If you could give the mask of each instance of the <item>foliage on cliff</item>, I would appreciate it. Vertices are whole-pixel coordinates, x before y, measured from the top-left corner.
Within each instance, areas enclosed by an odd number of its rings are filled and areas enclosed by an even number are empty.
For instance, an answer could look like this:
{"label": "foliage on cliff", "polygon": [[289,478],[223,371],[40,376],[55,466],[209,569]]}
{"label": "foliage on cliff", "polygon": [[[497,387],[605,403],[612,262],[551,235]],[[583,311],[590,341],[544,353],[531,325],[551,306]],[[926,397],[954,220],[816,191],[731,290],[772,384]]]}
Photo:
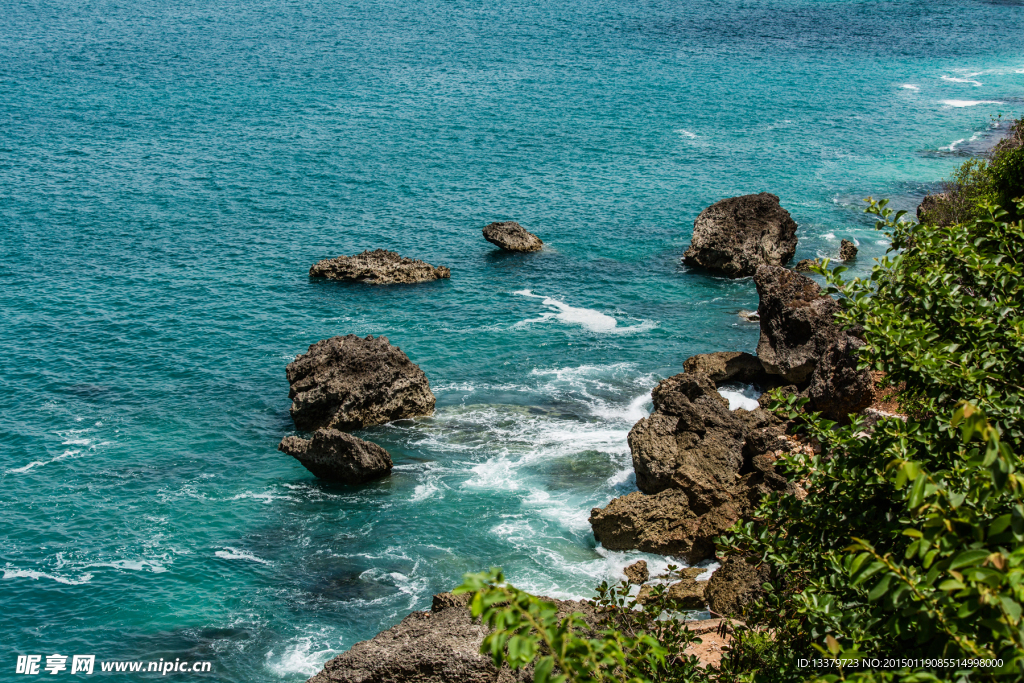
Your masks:
{"label": "foliage on cliff", "polygon": [[942,193],[931,197],[924,205],[920,217],[923,222],[944,226],[967,222],[985,217],[985,203],[993,203],[1003,207],[1008,213],[1009,220],[1019,220],[1022,216],[1016,212],[1015,199],[1024,195],[1024,117],[1010,122],[1009,135],[995,146],[988,158],[972,158],[965,161],[943,184]]}
{"label": "foliage on cliff", "polygon": [[[912,418],[881,420],[869,437],[861,420],[843,428],[814,415],[803,415],[792,398],[780,407],[822,445],[821,454],[789,458],[788,472],[809,491],[804,501],[789,497],[765,500],[755,516],[722,541],[728,552],[745,554],[772,565],[774,577],[766,601],[751,610],[748,619],[774,631],[773,641],[758,650],[759,664],[753,680],[803,680],[812,672],[799,668],[794,658],[813,654],[834,659],[895,658],[918,661],[895,671],[866,671],[851,667],[828,675],[854,680],[957,680],[969,673],[972,680],[1020,676],[1024,669],[1024,479],[1020,454],[1024,435],[1024,224],[1005,222],[1005,213],[990,206],[988,218],[945,228],[901,222],[882,202],[868,209],[880,216],[879,227],[890,229],[895,256],[881,260],[868,280],[843,281],[841,267],[826,275],[844,306],[843,323],[863,325],[866,342],[861,361],[886,371],[892,384],[904,386],[899,399]],[[999,660],[997,667],[963,666],[957,660]],[[956,659],[952,666],[934,666],[920,660]]]}

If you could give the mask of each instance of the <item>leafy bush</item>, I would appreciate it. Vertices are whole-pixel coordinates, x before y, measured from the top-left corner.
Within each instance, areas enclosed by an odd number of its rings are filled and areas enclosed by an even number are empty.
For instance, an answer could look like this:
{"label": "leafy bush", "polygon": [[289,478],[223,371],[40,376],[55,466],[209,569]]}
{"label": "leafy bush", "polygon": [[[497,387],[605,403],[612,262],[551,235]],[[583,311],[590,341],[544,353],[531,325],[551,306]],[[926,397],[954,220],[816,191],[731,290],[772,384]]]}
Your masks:
{"label": "leafy bush", "polygon": [[996,203],[1007,209],[1009,220],[1018,220],[1023,216],[1015,211],[1016,200],[1024,200],[1024,146],[1000,151],[995,154],[989,167],[989,172]]}
{"label": "leafy bush", "polygon": [[643,606],[635,602],[626,582],[611,586],[603,582],[598,590],[596,623],[588,624],[579,612],[559,619],[556,605],[521,591],[506,583],[500,570],[493,569],[489,572],[466,575],[464,583],[455,590],[455,594],[472,593],[470,612],[493,630],[484,641],[481,651],[491,656],[496,666],[506,664],[515,671],[532,666],[534,683],[562,683],[569,680],[578,683],[642,683],[650,681],[679,682],[697,680],[701,675],[697,658],[684,654],[685,647],[700,640],[677,619],[662,619],[665,612],[679,612],[680,605],[666,594],[664,585],[654,585],[650,598]]}

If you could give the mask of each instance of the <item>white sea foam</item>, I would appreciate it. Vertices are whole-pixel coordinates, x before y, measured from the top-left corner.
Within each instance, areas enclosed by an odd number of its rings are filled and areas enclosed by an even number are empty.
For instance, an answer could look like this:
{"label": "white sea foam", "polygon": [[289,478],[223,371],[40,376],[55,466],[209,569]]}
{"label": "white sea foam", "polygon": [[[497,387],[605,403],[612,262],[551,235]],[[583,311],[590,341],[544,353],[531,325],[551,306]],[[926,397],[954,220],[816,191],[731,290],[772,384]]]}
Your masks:
{"label": "white sea foam", "polygon": [[245,550],[241,550],[231,547],[224,547],[223,550],[219,550],[214,553],[217,557],[230,560],[242,560],[254,562],[266,565],[272,565],[273,563],[267,560],[258,557],[254,555],[249,551]]}
{"label": "white sea foam", "polygon": [[982,86],[981,82],[972,78],[973,76],[980,75],[981,72],[977,72],[973,73],[969,73],[962,77],[948,76],[944,75],[940,78],[948,82],[970,84],[977,86]]}
{"label": "white sea foam", "polygon": [[900,88],[910,90],[916,91],[920,90],[920,87],[914,84],[902,84]]}
{"label": "white sea foam", "polygon": [[965,142],[966,142],[966,139],[958,139],[946,147],[941,148],[939,149],[944,149],[950,151],[955,151],[956,146]]}
{"label": "white sea foam", "polygon": [[252,499],[261,501],[265,504],[269,504],[276,500],[291,500],[291,496],[277,495],[271,491],[267,491],[256,493],[249,491],[243,493],[237,494],[230,499],[233,500],[239,500]]}
{"label": "white sea foam", "polygon": [[754,410],[759,407],[757,399],[761,393],[751,385],[734,385],[728,384],[718,389],[718,393],[729,402],[729,410],[736,410],[741,408],[750,411]]}
{"label": "white sea foam", "polygon": [[694,139],[698,137],[697,134],[685,129],[675,129],[674,132],[678,133],[682,137],[688,139]]}
{"label": "white sea foam", "polygon": [[90,568],[108,567],[121,570],[130,571],[141,571],[148,570],[154,573],[162,573],[167,571],[166,567],[162,564],[154,560],[117,560],[112,562],[94,563],[85,565]]}
{"label": "white sea foam", "polygon": [[78,455],[82,452],[78,450],[66,450],[60,455],[46,461],[33,461],[21,467],[6,470],[6,474],[17,474],[24,473],[35,467],[43,466],[57,462]]}
{"label": "white sea foam", "polygon": [[68,577],[31,570],[25,570],[12,568],[8,565],[4,570],[2,579],[29,578],[35,580],[43,578],[52,580],[67,585],[79,585],[87,583],[93,578],[93,574],[89,573],[83,573],[76,579]]}
{"label": "white sea foam", "polygon": [[824,239],[831,240],[835,240],[836,236],[834,232],[827,232],[829,233],[824,233],[821,237]]}
{"label": "white sea foam", "polygon": [[513,328],[518,329],[534,323],[542,323],[554,319],[566,324],[581,326],[589,331],[597,333],[628,333],[644,331],[654,328],[655,324],[650,321],[644,321],[637,325],[628,327],[618,327],[618,321],[613,317],[592,309],[574,307],[552,297],[534,294],[530,289],[513,291],[514,295],[541,299],[543,304],[549,308],[549,312],[544,313],[539,317],[518,322]]}
{"label": "white sea foam", "polygon": [[950,99],[948,100],[942,100],[941,103],[949,107],[960,108],[974,106],[984,104],[1001,104],[1001,101],[983,100],[968,100]]}
{"label": "white sea foam", "polygon": [[651,396],[649,392],[634,398],[627,406],[610,405],[604,402],[596,403],[591,409],[592,414],[610,421],[620,421],[634,423],[649,416],[650,412],[647,407],[649,405],[653,406]]}
{"label": "white sea foam", "polygon": [[430,499],[435,499],[442,498],[444,495],[436,495],[439,493],[439,489],[434,481],[429,481],[425,483],[417,485],[414,490],[413,494],[411,498],[411,502],[418,502]]}
{"label": "white sea foam", "polygon": [[[340,654],[341,650],[333,648],[326,641],[334,640],[328,635],[332,629],[321,628],[315,636],[303,636],[295,639],[285,645],[283,651],[280,655],[276,655],[273,649],[265,654],[266,666],[274,675],[283,678],[295,678],[297,674],[307,677],[313,676],[319,672],[328,660]],[[338,646],[342,645],[339,640]]]}

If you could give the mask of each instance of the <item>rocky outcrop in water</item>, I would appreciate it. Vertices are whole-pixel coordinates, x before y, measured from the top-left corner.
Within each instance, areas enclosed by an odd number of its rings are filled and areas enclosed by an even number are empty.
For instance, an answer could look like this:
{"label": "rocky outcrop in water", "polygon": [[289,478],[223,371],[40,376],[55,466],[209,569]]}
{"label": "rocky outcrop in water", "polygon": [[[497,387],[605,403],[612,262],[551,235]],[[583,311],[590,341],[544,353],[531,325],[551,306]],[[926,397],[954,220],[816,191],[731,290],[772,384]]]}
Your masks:
{"label": "rocky outcrop in water", "polygon": [[[679,557],[692,564],[714,556],[714,540],[741,517],[768,491],[789,491],[793,487],[775,471],[775,451],[791,449],[792,442],[786,437],[783,423],[763,409],[731,411],[706,373],[684,373],[663,381],[653,390],[654,412],[638,422],[628,436],[639,491],[613,500],[606,507],[592,509],[590,520],[597,541],[610,550],[634,549]],[[687,360],[691,367],[713,368],[717,365],[707,357]]]}
{"label": "rocky outcrop in water", "polygon": [[640,585],[644,584],[649,578],[649,571],[647,561],[640,560],[624,568],[623,572],[626,577],[628,582],[633,584]]}
{"label": "rocky outcrop in water", "polygon": [[494,222],[483,228],[483,236],[489,242],[507,251],[516,252],[531,252],[540,250],[543,246],[542,240],[515,222],[507,221],[505,222]]}
{"label": "rocky outcrop in water", "polygon": [[839,256],[840,260],[846,262],[855,260],[858,253],[858,249],[853,242],[842,238],[841,242]]}
{"label": "rocky outcrop in water", "polygon": [[444,266],[436,267],[423,261],[404,257],[394,252],[378,249],[374,251],[366,251],[353,256],[343,256],[319,261],[310,268],[309,275],[313,277],[323,277],[334,280],[362,282],[372,284],[408,284],[450,278],[450,269]]}
{"label": "rocky outcrop in water", "polygon": [[400,419],[433,414],[435,399],[426,376],[399,348],[391,345],[386,337],[346,335],[330,338],[311,345],[307,353],[299,356],[287,366],[287,377],[290,384],[291,414],[297,429],[307,431],[328,428],[348,431]]}
{"label": "rocky outcrop in water", "polygon": [[753,275],[759,265],[781,265],[793,258],[797,243],[796,233],[797,225],[788,212],[780,205],[778,196],[768,193],[725,199],[704,210],[695,221],[691,243],[683,257],[684,263],[720,272],[730,277],[743,277]]}
{"label": "rocky outcrop in water", "polygon": [[809,278],[783,268],[774,266],[761,266],[756,272],[754,280],[760,300],[759,308],[761,332],[756,354],[768,373],[780,376],[789,383],[800,384],[808,380],[825,348],[836,339],[838,331],[833,319],[840,306],[830,297],[821,293],[819,285]]}
{"label": "rocky outcrop in water", "polygon": [[760,298],[759,306],[761,333],[756,353],[767,373],[781,377],[786,382],[805,387],[811,409],[821,411],[832,419],[845,420],[848,414],[858,412],[871,404],[873,388],[869,372],[857,370],[855,352],[864,344],[861,340],[838,326],[834,316],[841,308],[832,298],[822,293],[817,283],[801,274],[780,267],[761,266],[753,278]]}
{"label": "rocky outcrop in water", "polygon": [[704,591],[710,611],[723,616],[743,616],[746,606],[764,596],[763,584],[770,579],[770,567],[766,564],[753,564],[747,558],[731,556],[714,573]]}
{"label": "rocky outcrop in water", "polygon": [[[413,612],[400,623],[369,640],[356,643],[350,650],[327,662],[321,672],[309,679],[308,683],[510,683],[533,679],[528,671],[514,673],[507,668],[496,669],[490,657],[480,654],[480,647],[489,630],[469,614],[466,597],[440,593],[435,598],[430,612]],[[581,612],[588,623],[597,623],[595,608],[586,602],[556,601],[560,619],[573,612]]]}
{"label": "rocky outcrop in water", "polygon": [[716,385],[729,381],[762,386],[775,381],[766,371],[757,357],[747,353],[739,352],[716,352],[707,354],[699,354],[691,357],[684,361],[684,373],[694,375],[705,375]]}
{"label": "rocky outcrop in water", "polygon": [[279,444],[279,450],[294,457],[313,474],[319,478],[346,484],[360,484],[387,476],[392,470],[392,461],[390,455],[384,448],[335,429],[318,429],[309,440],[296,436],[287,436]]}
{"label": "rocky outcrop in water", "polygon": [[687,495],[682,490],[666,490],[653,495],[636,492],[614,499],[605,508],[594,508],[589,519],[596,540],[609,550],[634,550],[678,557],[691,564],[714,555],[713,537],[719,535],[736,520],[738,512],[731,508],[705,520],[691,509]]}
{"label": "rocky outcrop in water", "polygon": [[795,265],[794,270],[801,272],[807,272],[811,271],[812,267],[819,265],[818,259],[802,259]]}

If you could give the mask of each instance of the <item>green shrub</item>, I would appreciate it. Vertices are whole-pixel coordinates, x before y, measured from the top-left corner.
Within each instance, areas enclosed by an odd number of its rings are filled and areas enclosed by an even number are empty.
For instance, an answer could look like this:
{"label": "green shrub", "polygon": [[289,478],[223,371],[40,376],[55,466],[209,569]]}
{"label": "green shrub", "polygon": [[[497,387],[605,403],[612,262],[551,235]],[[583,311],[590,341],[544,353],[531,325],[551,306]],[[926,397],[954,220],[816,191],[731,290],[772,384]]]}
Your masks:
{"label": "green shrub", "polygon": [[994,155],[988,171],[997,204],[1006,209],[1010,220],[1018,220],[1022,217],[1016,210],[1016,200],[1024,200],[1024,146],[997,151]]}

